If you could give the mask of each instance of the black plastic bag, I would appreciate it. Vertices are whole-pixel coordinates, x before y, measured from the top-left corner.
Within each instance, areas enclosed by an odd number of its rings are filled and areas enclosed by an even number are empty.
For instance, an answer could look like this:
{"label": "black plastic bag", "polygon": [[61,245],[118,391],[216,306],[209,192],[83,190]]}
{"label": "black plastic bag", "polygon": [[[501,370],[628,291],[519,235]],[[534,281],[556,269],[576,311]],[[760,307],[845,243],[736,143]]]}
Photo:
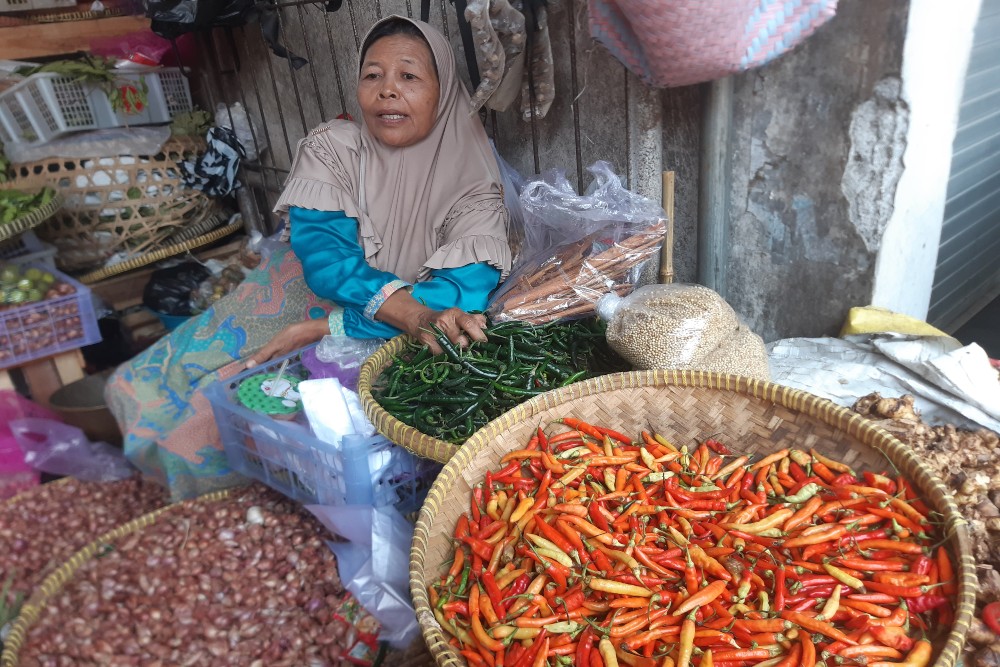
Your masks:
{"label": "black plastic bag", "polygon": [[212,275],[210,270],[197,262],[187,262],[155,271],[144,289],[143,302],[145,306],[158,313],[183,316],[192,315],[191,292]]}
{"label": "black plastic bag", "polygon": [[255,22],[259,22],[264,40],[276,56],[287,58],[296,70],[309,62],[289,51],[279,42],[279,26],[274,5],[262,0],[144,0],[146,17],[151,19],[151,30],[157,35],[172,40],[185,33],[223,26],[233,27]]}

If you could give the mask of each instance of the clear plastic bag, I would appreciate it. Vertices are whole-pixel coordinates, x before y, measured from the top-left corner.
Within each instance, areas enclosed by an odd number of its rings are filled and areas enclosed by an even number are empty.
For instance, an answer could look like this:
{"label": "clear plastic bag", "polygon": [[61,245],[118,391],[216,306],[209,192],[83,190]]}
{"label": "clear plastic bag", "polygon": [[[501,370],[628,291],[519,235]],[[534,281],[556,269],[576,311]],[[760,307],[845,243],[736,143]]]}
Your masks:
{"label": "clear plastic bag", "polygon": [[666,214],[658,204],[626,189],[607,162],[599,161],[587,169],[595,179],[583,195],[577,194],[562,172],[550,172],[525,184],[520,196],[524,217],[524,243],[509,277],[492,295],[487,313],[493,321],[518,320],[538,324],[559,319],[571,319],[592,316],[598,299],[609,293],[621,295],[631,292],[648,262],[658,257],[666,230]]}
{"label": "clear plastic bag", "polygon": [[327,543],[337,556],[339,573],[345,586],[383,627],[379,637],[396,648],[405,649],[419,636],[420,631],[410,597],[408,575],[410,546],[413,535],[413,526],[393,507],[307,505],[306,509],[313,513],[326,528],[347,541]]}
{"label": "clear plastic bag", "polygon": [[56,415],[43,407],[32,402],[14,391],[4,390],[0,392],[0,501],[40,483],[37,471],[25,462],[25,456],[11,430],[10,424],[16,419],[29,418],[56,419]]}
{"label": "clear plastic bag", "polygon": [[82,430],[50,419],[25,418],[13,420],[10,425],[13,436],[24,453],[26,463],[37,470],[55,475],[70,476],[87,482],[110,482],[131,477],[136,471],[127,461],[122,450],[103,442],[91,442]]}
{"label": "clear plastic bag", "polygon": [[767,354],[762,339],[742,323],[738,315],[722,297],[708,287],[692,284],[655,284],[641,287],[623,299],[613,294],[603,297],[597,305],[598,316],[607,322],[606,335],[609,346],[636,369],[664,369],[701,370],[735,374],[767,380],[769,373]]}

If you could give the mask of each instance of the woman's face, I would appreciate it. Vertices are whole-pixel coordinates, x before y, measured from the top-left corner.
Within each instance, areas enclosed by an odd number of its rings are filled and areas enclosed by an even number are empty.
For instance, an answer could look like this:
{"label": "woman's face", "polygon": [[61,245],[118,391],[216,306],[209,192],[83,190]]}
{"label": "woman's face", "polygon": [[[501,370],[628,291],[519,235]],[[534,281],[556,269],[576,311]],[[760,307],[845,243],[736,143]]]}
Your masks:
{"label": "woman's face", "polygon": [[387,146],[403,147],[412,145],[427,137],[436,121],[439,85],[430,49],[422,40],[406,35],[391,35],[374,42],[368,49],[361,67],[357,94],[367,128],[376,139]]}

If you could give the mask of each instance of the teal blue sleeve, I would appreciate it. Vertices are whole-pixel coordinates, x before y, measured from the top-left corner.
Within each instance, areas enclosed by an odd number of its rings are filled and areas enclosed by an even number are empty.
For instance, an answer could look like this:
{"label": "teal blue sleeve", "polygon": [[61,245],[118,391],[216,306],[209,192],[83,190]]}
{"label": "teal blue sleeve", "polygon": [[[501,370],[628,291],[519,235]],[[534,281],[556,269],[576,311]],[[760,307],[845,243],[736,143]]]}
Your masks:
{"label": "teal blue sleeve", "polygon": [[375,295],[388,283],[397,279],[396,275],[372,268],[365,259],[363,250],[358,241],[358,221],[340,211],[322,211],[293,207],[288,211],[292,232],[291,243],[293,250],[302,263],[306,282],[310,289],[318,296],[332,300],[349,311],[354,310],[363,311]]}
{"label": "teal blue sleeve", "polygon": [[[346,335],[359,338],[381,337],[390,338],[401,332],[394,327],[365,316],[365,309],[374,310],[373,306],[380,305],[379,295],[384,286],[399,280],[393,273],[378,270],[368,265],[358,238],[358,221],[340,211],[322,211],[293,207],[289,211],[293,250],[302,263],[307,286],[317,295],[331,300],[344,308],[343,322]],[[489,294],[499,283],[500,271],[484,262],[460,267],[433,270],[429,280],[413,285],[411,294],[421,303],[436,310],[457,307],[468,312],[485,310]]]}
{"label": "teal blue sleeve", "polygon": [[[490,292],[498,286],[501,274],[499,270],[485,263],[478,263],[455,268],[433,270],[429,280],[415,284],[411,293],[414,298],[425,305],[436,310],[443,310],[453,306],[468,312],[485,310]],[[344,318],[344,329],[349,336],[361,338],[374,337],[390,338],[401,333],[398,329],[382,322],[369,320],[356,311],[345,309]]]}

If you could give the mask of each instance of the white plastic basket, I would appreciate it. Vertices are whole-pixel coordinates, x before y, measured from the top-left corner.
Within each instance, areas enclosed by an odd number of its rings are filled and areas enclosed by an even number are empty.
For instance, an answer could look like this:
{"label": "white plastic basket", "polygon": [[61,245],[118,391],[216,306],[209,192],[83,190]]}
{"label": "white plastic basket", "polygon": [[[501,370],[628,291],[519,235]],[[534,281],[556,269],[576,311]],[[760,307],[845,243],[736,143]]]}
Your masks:
{"label": "white plastic basket", "polygon": [[105,92],[96,86],[75,81],[70,77],[52,73],[35,74],[0,94],[0,141],[6,144],[40,145],[71,132],[127,126],[156,124],[169,122],[176,114],[189,111],[193,108],[188,80],[177,67],[138,72],[120,72],[119,76],[125,86],[130,82],[139,88],[141,79],[145,81],[148,91],[148,104],[137,113],[115,113]]}
{"label": "white plastic basket", "polygon": [[0,0],[0,13],[29,11],[45,9],[73,7],[77,6],[76,0]]}

